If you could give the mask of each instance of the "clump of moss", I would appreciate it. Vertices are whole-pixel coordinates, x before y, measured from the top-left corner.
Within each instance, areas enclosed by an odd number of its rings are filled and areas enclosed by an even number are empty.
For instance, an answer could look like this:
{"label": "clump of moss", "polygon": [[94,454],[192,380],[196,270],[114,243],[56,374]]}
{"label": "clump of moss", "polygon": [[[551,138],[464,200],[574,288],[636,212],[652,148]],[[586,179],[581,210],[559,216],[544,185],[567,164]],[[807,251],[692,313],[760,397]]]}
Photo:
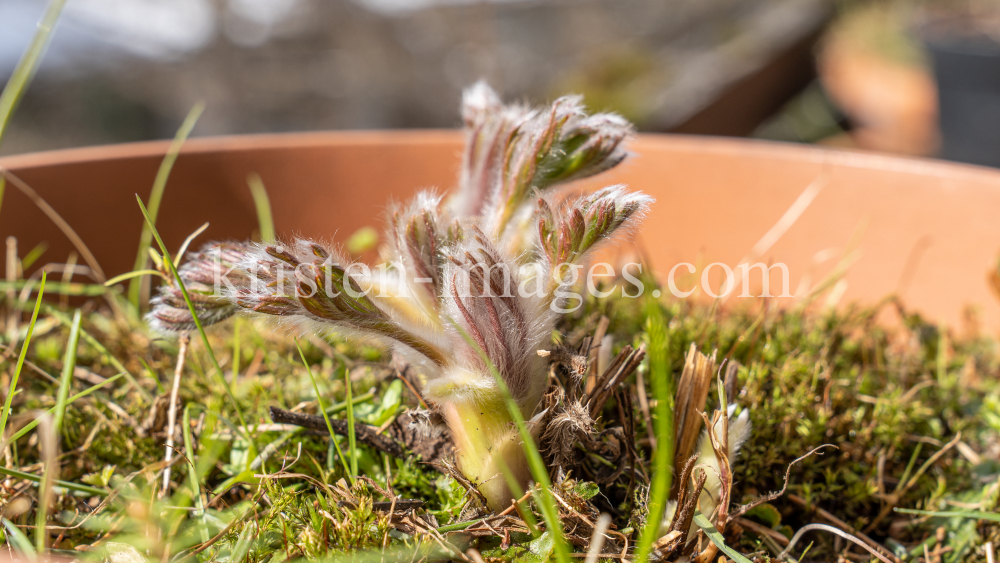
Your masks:
{"label": "clump of moss", "polygon": [[[971,557],[994,531],[995,524],[977,524],[975,518],[932,519],[894,512],[894,508],[934,510],[995,510],[1000,465],[996,461],[998,433],[998,343],[991,338],[958,337],[907,312],[895,299],[889,299],[871,308],[852,307],[842,311],[768,310],[765,303],[722,310],[712,306],[678,302],[662,303],[674,373],[681,369],[685,350],[693,343],[705,354],[717,349],[719,357],[739,365],[734,402],[750,412],[754,432],[732,467],[736,478],[734,500],[746,502],[782,488],[787,464],[822,444],[837,446],[803,460],[792,469],[787,494],[746,517],[786,534],[812,521],[831,523],[817,509],[831,514],[855,531],[861,531],[902,556],[943,527],[952,550],[943,556],[946,562]],[[592,302],[572,322],[584,323],[600,314],[608,315],[619,343],[636,339],[638,303],[622,300]],[[835,556],[833,537],[818,537],[810,553],[817,559]],[[745,547],[759,545],[755,534],[743,534]],[[632,506],[631,500],[619,494],[623,507]]]}
{"label": "clump of moss", "polygon": [[[890,299],[877,307],[839,311],[773,310],[756,303],[743,309],[675,301],[652,302],[617,297],[591,301],[561,321],[558,331],[564,344],[576,343],[607,316],[613,349],[646,341],[643,321],[651,306],[658,306],[665,322],[670,370],[678,374],[689,344],[738,366],[732,400],[750,413],[754,431],[734,463],[734,507],[782,487],[788,464],[819,445],[835,445],[792,466],[787,493],[742,516],[745,520],[788,537],[805,524],[836,518],[906,559],[939,549],[943,561],[985,561],[983,543],[1000,537],[998,525],[982,518],[901,513],[892,508],[958,512],[997,510],[1000,439],[1000,354],[993,338],[958,336],[911,315]],[[145,426],[153,405],[123,379],[67,406],[61,480],[115,493],[108,497],[60,489],[49,522],[67,529],[52,534],[50,544],[57,549],[119,549],[111,544],[137,542],[144,557],[181,554],[184,560],[276,561],[368,550],[431,549],[431,537],[391,519],[379,505],[394,498],[419,501],[408,515],[434,529],[477,521],[464,510],[471,495],[456,479],[416,459],[395,459],[358,445],[359,472],[372,482],[346,474],[329,437],[281,427],[263,427],[253,447],[232,430],[235,416],[200,344],[191,344],[179,395],[190,410],[191,457],[181,435],[175,443],[184,456],[174,465],[169,491],[161,493],[164,432]],[[249,424],[269,424],[269,406],[317,413],[316,394],[292,338],[242,320],[219,328],[209,336]],[[379,424],[421,404],[388,367],[388,358],[335,338],[301,342],[305,359],[318,381],[319,390],[333,418],[344,418],[345,380],[351,379],[357,418]],[[637,471],[601,485],[576,481],[578,474],[556,482],[553,490],[580,515],[592,520],[596,511],[611,513],[613,527],[633,544],[646,517],[644,492],[650,468],[649,432],[634,377],[624,382],[636,431]],[[82,326],[131,370],[146,393],[161,397],[168,393],[178,350],[175,344],[150,338],[141,327],[123,331],[105,311],[89,313]],[[473,536],[443,528],[446,541],[479,548],[490,561],[529,560],[552,552],[526,529]],[[57,385],[41,376],[25,380],[13,408],[18,425],[55,403]],[[69,330],[58,322],[31,348],[27,359],[41,370],[58,374]],[[36,494],[29,481],[11,478],[0,508],[15,527],[34,523],[34,509],[11,501]],[[727,531],[727,542],[744,552],[773,557],[783,546],[741,525]],[[41,457],[33,432],[16,441],[14,467],[39,474]],[[78,366],[102,378],[117,374],[108,358],[83,342]],[[817,533],[808,557],[823,560],[842,554],[846,546]],[[613,398],[598,418],[598,430],[622,423],[619,406]],[[257,469],[247,472],[248,464],[265,449],[272,453]],[[641,366],[647,398],[653,396],[646,365]],[[191,459],[197,468],[198,494],[193,495]],[[73,393],[91,386],[80,378],[73,383]],[[531,500],[520,509],[528,516],[538,510]],[[235,349],[240,349],[241,362],[234,375]]]}

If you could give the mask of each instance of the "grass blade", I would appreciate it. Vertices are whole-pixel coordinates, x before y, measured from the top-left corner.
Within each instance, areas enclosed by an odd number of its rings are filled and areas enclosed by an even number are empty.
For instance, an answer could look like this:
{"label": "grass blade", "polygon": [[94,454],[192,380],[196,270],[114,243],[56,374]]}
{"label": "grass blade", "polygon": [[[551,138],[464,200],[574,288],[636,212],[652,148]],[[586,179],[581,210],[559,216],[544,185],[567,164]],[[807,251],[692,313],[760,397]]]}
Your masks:
{"label": "grass blade", "polygon": [[[60,469],[60,464],[58,456],[59,444],[61,436],[50,418],[46,414],[42,419],[42,424],[35,436],[37,437],[43,473],[40,483],[36,501],[35,538],[36,551],[40,554],[45,553],[49,539],[47,526],[49,509],[54,499],[54,482],[58,477]],[[67,386],[61,384],[61,388]]]}
{"label": "grass blade", "polygon": [[345,400],[347,405],[346,409],[348,424],[348,440],[350,459],[351,475],[358,475],[355,427],[355,422],[350,374],[345,364],[344,369],[345,386],[346,394]]}
{"label": "grass blade", "polygon": [[238,380],[241,367],[240,365],[241,361],[241,346],[240,327],[242,319],[238,316],[235,316],[233,323],[233,349],[232,372],[232,380],[235,384]]}
{"label": "grass blade", "polygon": [[901,513],[947,518],[955,517],[969,519],[985,520],[995,522],[1000,522],[1000,513],[967,510],[953,511],[931,511],[902,508],[894,508],[895,511]]}
{"label": "grass blade", "polygon": [[[137,201],[144,217],[161,251],[164,261],[181,290],[182,294],[217,374],[237,414],[243,432],[248,428],[241,408],[232,391],[231,387],[226,379],[212,348],[186,288],[174,262],[153,223],[140,197],[136,195]],[[255,442],[249,433],[245,436],[256,450]]]}
{"label": "grass blade", "polygon": [[196,463],[196,451],[193,445],[191,426],[191,410],[192,404],[188,403],[184,409],[182,417],[182,431],[186,456],[189,463],[188,476],[188,480],[195,506],[198,510],[192,515],[202,521],[202,525],[198,527],[200,538],[202,543],[206,543],[210,540],[210,535],[204,521],[205,513],[205,503],[201,491],[200,477]]}
{"label": "grass blade", "polygon": [[[91,270],[91,277],[99,283],[103,283],[107,278],[92,252],[79,235],[65,219],[42,197],[31,186],[15,175],[8,169],[0,168],[0,174],[5,175],[12,185],[20,191],[27,197],[53,222],[72,244]],[[109,299],[109,305],[116,309],[117,302]]]}
{"label": "grass blade", "polygon": [[[48,243],[43,241],[30,250],[21,260],[21,271],[27,271],[45,252],[48,248]],[[0,199],[2,199],[3,193],[3,185],[5,181],[4,177],[0,177]]]}
{"label": "grass blade", "polygon": [[[110,290],[102,284],[87,284],[75,282],[63,282],[55,281],[49,283],[48,291],[50,294],[72,296],[84,296],[93,297],[105,295]],[[12,289],[19,291],[24,290],[25,286],[29,288],[25,295],[31,292],[36,282],[32,279],[22,280],[11,281],[0,280],[0,291],[5,291]]]}
{"label": "grass blade", "polygon": [[0,441],[2,441],[10,411],[13,398],[19,378],[22,369],[41,305],[46,279],[46,275],[43,271],[38,295],[22,348],[20,352],[14,373],[12,377],[3,408],[0,412]]}
{"label": "grass blade", "polygon": [[551,484],[545,464],[516,403],[511,397],[507,388],[496,368],[490,363],[490,368],[499,383],[509,411],[514,420],[519,432],[528,460],[530,470],[539,490],[538,500],[541,511],[546,524],[546,530],[553,536],[555,559],[561,563],[569,563],[570,559],[569,555],[570,551],[565,539],[561,521],[558,515],[558,510],[551,492]]}
{"label": "grass blade", "polygon": [[174,264],[179,267],[185,253],[192,242],[209,227],[210,223],[206,222],[187,237],[181,246],[176,257],[174,259]]}
{"label": "grass blade", "polygon": [[74,312],[67,348],[64,355],[63,366],[54,414],[55,430],[59,433],[64,416],[70,389],[72,385],[74,371],[76,367],[77,352],[82,318],[82,313],[79,309]]}
{"label": "grass blade", "polygon": [[673,426],[674,396],[672,377],[668,355],[668,343],[667,328],[658,304],[653,300],[648,306],[647,322],[649,369],[649,376],[656,401],[656,442],[657,446],[654,456],[649,498],[647,518],[636,548],[636,561],[644,561],[648,560],[650,550],[657,537],[671,487],[674,451],[674,430]]}
{"label": "grass blade", "polygon": [[[204,103],[200,102],[192,107],[169,146],[157,172],[149,198],[148,213],[152,226],[156,223],[158,212],[170,173],[182,147],[204,109]],[[145,225],[140,236],[139,248],[133,270],[143,270],[147,268],[148,260],[148,253],[152,240],[152,234],[150,228]],[[140,296],[145,278],[134,278],[129,282],[128,299],[138,311]]]}
{"label": "grass blade", "polygon": [[16,550],[23,554],[33,558],[37,557],[36,551],[28,538],[9,520],[3,517],[0,521],[6,531],[7,543]]}
{"label": "grass blade", "polygon": [[201,490],[200,481],[195,461],[195,451],[191,432],[190,419],[192,403],[189,403],[185,405],[182,417],[182,431],[186,456],[189,463],[189,485],[191,486],[192,498],[196,499],[195,503],[198,507],[200,511],[199,515],[203,514],[204,508],[200,494]]}
{"label": "grass blade", "polygon": [[[296,347],[309,376],[317,398],[318,405],[326,424],[332,442],[340,459],[348,478],[353,486],[354,481],[354,475],[348,466],[344,455],[340,448],[330,422],[329,416],[314,376],[297,339],[295,339]],[[349,398],[346,402],[348,411],[353,412],[353,405]]]}
{"label": "grass blade", "polygon": [[269,198],[263,182],[260,176],[255,173],[248,175],[248,183],[254,202],[257,211],[261,238],[263,242],[270,242],[275,240],[275,230]]}
{"label": "grass blade", "polygon": [[533,514],[530,510],[523,506],[520,500],[525,494],[523,490],[520,486],[509,467],[503,459],[499,458],[497,462],[511,492],[516,499],[515,503],[517,512],[525,523],[530,535],[537,538],[541,535],[538,530],[538,523]]}
{"label": "grass blade", "polygon": [[[109,495],[111,491],[94,487],[88,485],[56,480],[54,486],[81,493],[92,496],[98,496],[105,497]],[[19,479],[27,480],[36,483],[41,483],[44,477],[41,476],[12,469],[0,466],[0,475],[4,475]]]}
{"label": "grass blade", "polygon": [[154,275],[159,276],[165,280],[169,279],[161,272],[157,270],[147,269],[143,269],[124,273],[110,279],[104,283],[104,287],[109,287],[126,280],[131,280],[131,279],[149,275]]}
{"label": "grass blade", "polygon": [[736,563],[752,563],[748,558],[726,545],[723,536],[711,523],[706,517],[699,512],[695,514],[694,521],[705,533],[712,542],[725,554]]}
{"label": "grass blade", "polygon": [[24,94],[39,65],[42,57],[51,39],[53,29],[67,0],[51,0],[38,24],[38,28],[31,42],[19,61],[0,96],[0,145],[4,137],[14,110]]}
{"label": "grass blade", "polygon": [[[153,381],[156,385],[159,393],[164,393],[165,390],[162,384],[152,368],[145,359],[140,356],[136,357],[144,368],[146,377]],[[86,336],[86,333],[83,334]]]}

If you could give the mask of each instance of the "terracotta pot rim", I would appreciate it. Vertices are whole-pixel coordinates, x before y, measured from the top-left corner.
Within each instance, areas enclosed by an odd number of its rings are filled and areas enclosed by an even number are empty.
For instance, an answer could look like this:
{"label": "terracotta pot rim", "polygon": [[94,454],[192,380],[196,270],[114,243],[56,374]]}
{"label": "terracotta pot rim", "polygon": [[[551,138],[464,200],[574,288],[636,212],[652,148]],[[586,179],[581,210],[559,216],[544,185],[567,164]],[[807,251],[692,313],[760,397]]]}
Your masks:
{"label": "terracotta pot rim", "polygon": [[[181,150],[181,154],[198,154],[260,149],[293,149],[332,146],[374,146],[388,143],[405,144],[450,144],[460,139],[461,131],[449,129],[408,129],[404,130],[344,130],[245,134],[196,137],[188,139]],[[24,153],[0,157],[0,165],[12,169],[34,168],[56,164],[79,163],[113,159],[139,158],[162,155],[170,145],[171,140],[149,140]]]}
{"label": "terracotta pot rim", "polygon": [[[984,326],[1000,327],[1000,310],[983,275],[995,269],[1000,238],[994,226],[1000,203],[1000,170],[933,160],[758,140],[641,133],[631,146],[636,156],[614,170],[579,185],[582,190],[623,182],[660,200],[637,231],[637,246],[661,277],[677,264],[736,264],[783,216],[811,182],[826,177],[829,184],[782,238],[768,250],[766,260],[788,264],[790,289],[822,279],[836,267],[835,254],[857,238],[865,250],[845,275],[838,301],[876,303],[888,293],[899,292],[929,318],[960,327],[964,308],[970,303],[983,312]],[[259,225],[247,184],[247,174],[257,172],[270,189],[273,217],[284,233],[343,242],[344,236],[382,216],[389,201],[405,199],[424,186],[453,187],[464,139],[461,130],[370,130],[292,133],[195,138],[186,144],[171,176],[161,211],[164,240],[174,248],[205,221],[212,221],[212,239],[245,238]],[[0,166],[11,168],[50,203],[92,247],[103,269],[116,273],[130,270],[142,222],[134,202],[135,192],[147,193],[170,141],[154,141],[17,155],[0,159]],[[26,248],[46,242],[57,259],[75,251],[62,233],[20,192],[9,189],[0,234],[15,237]],[[778,270],[767,270],[774,284],[783,282]],[[617,260],[630,251],[613,249]]]}
{"label": "terracotta pot rim", "polygon": [[798,163],[809,161],[821,166],[827,164],[833,166],[917,174],[941,178],[986,181],[996,181],[1000,176],[1000,170],[989,167],[930,158],[882,153],[846,148],[773,141],[761,139],[665,134],[640,134],[638,142],[647,147],[668,147],[675,150],[689,144],[692,152],[703,154],[758,156],[770,160],[793,161]]}
{"label": "terracotta pot rim", "polygon": [[[1000,171],[989,167],[940,160],[831,147],[745,138],[674,134],[640,133],[632,143],[637,146],[664,147],[706,154],[758,156],[773,161],[811,161],[819,165],[826,164],[854,168],[903,172],[941,178],[986,181],[996,181]],[[462,132],[456,129],[388,129],[384,130],[347,130],[246,134],[198,137],[187,140],[181,154],[196,154],[269,149],[293,149],[347,146],[373,146],[391,144],[453,144],[461,138]],[[152,140],[25,153],[0,157],[0,168],[23,169],[115,159],[141,158],[165,154],[170,140]]]}

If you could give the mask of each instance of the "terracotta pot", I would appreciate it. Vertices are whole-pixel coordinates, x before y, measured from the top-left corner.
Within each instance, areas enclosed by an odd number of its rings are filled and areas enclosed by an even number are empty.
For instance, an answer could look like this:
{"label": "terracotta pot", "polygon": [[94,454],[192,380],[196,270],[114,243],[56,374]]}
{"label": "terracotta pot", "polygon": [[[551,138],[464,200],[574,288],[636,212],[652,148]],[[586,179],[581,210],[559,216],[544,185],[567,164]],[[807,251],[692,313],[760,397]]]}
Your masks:
{"label": "terracotta pot", "polygon": [[[841,303],[857,300],[870,303],[899,290],[909,304],[934,320],[959,327],[966,305],[977,307],[986,328],[1000,329],[1000,306],[985,281],[1000,248],[1000,171],[948,163],[744,140],[642,134],[632,146],[636,156],[596,183],[625,183],[655,196],[658,200],[639,232],[638,243],[661,278],[681,261],[702,265],[720,261],[734,268],[812,181],[825,174],[826,186],[786,234],[761,259],[788,265],[792,293],[806,276],[814,282],[831,271],[856,232],[866,224],[859,241],[860,257],[849,270]],[[206,220],[213,224],[203,238],[246,239],[258,224],[246,180],[250,172],[260,173],[269,191],[279,233],[342,240],[360,227],[381,223],[384,206],[390,198],[405,199],[421,187],[453,187],[459,160],[462,135],[452,131],[314,133],[198,139],[188,142],[171,176],[159,218],[160,229],[172,249]],[[109,276],[131,269],[142,220],[133,194],[147,197],[166,145],[164,141],[23,155],[0,159],[0,163],[32,186],[79,232]],[[8,186],[0,217],[0,236],[17,236],[22,253],[44,240],[51,245],[43,261],[63,261],[72,248],[60,231],[22,194]],[[772,294],[781,278],[772,270]],[[696,281],[677,277],[682,287]],[[711,281],[723,272],[716,267]]]}

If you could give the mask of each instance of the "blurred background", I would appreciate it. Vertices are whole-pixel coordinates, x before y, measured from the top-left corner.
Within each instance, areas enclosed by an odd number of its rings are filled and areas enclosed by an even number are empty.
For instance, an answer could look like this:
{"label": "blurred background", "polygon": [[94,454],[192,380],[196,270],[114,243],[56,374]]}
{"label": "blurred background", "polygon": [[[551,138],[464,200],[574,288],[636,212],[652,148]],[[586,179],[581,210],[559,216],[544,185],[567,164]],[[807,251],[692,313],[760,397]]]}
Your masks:
{"label": "blurred background", "polygon": [[[194,135],[206,135],[336,129],[457,127],[460,89],[483,77],[508,98],[539,102],[569,92],[582,93],[591,109],[619,111],[644,131],[746,136],[943,158],[1000,166],[1000,0],[908,0],[855,2],[826,0],[69,0],[41,69],[18,110],[0,154],[171,137],[187,112],[200,99],[208,104]],[[0,0],[0,78],[9,75],[34,31],[45,0]]]}

